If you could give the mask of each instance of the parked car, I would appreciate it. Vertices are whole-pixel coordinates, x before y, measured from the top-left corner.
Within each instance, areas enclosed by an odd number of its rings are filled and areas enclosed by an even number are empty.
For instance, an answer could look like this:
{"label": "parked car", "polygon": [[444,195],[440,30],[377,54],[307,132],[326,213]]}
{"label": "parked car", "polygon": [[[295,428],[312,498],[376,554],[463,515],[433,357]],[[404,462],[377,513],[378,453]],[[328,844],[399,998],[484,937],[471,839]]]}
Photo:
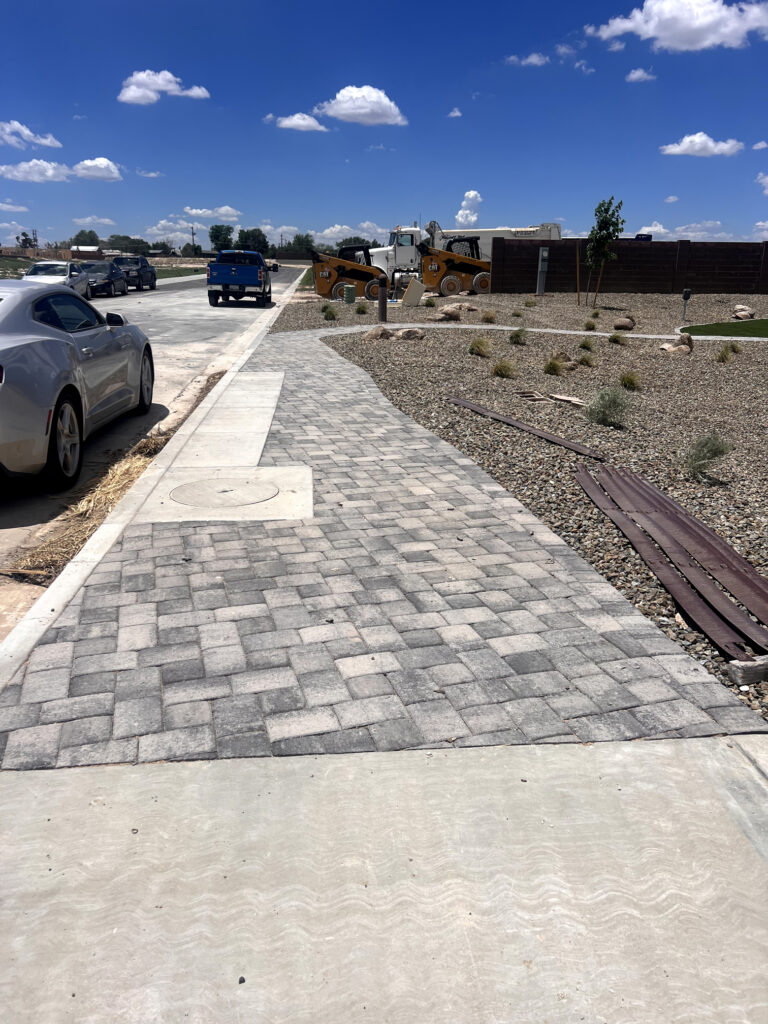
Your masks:
{"label": "parked car", "polygon": [[152,290],[156,290],[157,275],[155,269],[144,256],[122,256],[114,258],[113,262],[124,272],[128,285],[140,291],[146,286]]}
{"label": "parked car", "polygon": [[71,288],[89,300],[91,296],[91,291],[88,276],[77,263],[68,261],[42,261],[35,264],[27,270],[25,277],[34,279],[38,284],[63,285]]}
{"label": "parked car", "polygon": [[152,403],[154,372],[152,350],[146,335],[116,312],[103,314],[66,287],[39,286],[28,280],[0,280],[0,469],[11,475],[45,472],[49,486],[60,490],[73,484],[80,474],[84,441],[94,429],[131,409],[146,414]]}
{"label": "parked car", "polygon": [[111,261],[99,261],[81,263],[82,268],[87,274],[92,294],[102,294],[112,296],[118,293],[123,295],[127,294],[128,284],[123,270]]}
{"label": "parked car", "polygon": [[272,299],[270,272],[278,272],[278,264],[274,263],[268,268],[261,254],[254,251],[232,250],[219,251],[216,261],[208,263],[207,274],[208,302],[212,306],[216,306],[220,300],[227,302],[232,298],[237,301],[247,298],[256,299],[257,305],[266,306]]}

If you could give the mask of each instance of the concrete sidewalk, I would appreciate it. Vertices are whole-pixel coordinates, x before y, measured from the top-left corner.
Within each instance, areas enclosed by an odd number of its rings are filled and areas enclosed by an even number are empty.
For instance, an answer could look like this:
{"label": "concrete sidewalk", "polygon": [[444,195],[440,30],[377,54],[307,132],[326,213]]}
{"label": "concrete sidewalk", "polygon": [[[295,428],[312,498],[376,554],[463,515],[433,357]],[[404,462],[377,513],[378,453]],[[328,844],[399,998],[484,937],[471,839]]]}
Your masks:
{"label": "concrete sidewalk", "polygon": [[13,769],[175,759],[385,750],[428,746],[599,741],[768,731],[768,725],[663,635],[564,543],[467,458],[393,408],[363,371],[339,357],[310,332],[258,336],[252,353],[218,387],[144,477],[120,538],[95,560],[88,577],[1,696],[0,728],[7,737],[2,767]]}

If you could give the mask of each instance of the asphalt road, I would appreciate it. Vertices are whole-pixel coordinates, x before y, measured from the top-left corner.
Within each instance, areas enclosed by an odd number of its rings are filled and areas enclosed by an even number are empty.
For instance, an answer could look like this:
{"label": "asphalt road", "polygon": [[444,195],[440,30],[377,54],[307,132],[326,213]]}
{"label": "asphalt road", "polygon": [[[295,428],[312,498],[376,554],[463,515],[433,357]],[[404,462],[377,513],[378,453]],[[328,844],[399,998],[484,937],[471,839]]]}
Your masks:
{"label": "asphalt road", "polygon": [[[125,415],[92,435],[86,442],[82,475],[77,487],[62,494],[48,494],[38,479],[19,479],[4,481],[0,495],[0,571],[5,568],[16,550],[36,543],[46,524],[78,499],[94,476],[122,452],[146,435],[153,426],[189,406],[197,390],[188,386],[196,377],[228,368],[240,354],[239,336],[266,312],[251,301],[209,307],[205,288],[205,276],[201,273],[182,280],[159,281],[157,291],[130,292],[125,296],[94,298],[94,304],[103,311],[117,311],[146,332],[152,345],[155,364],[155,389],[152,409],[146,417]],[[272,279],[273,300],[279,301],[281,295],[303,270],[291,267],[281,269]],[[0,637],[13,616],[15,597],[10,608],[2,593],[7,582],[0,576]]]}

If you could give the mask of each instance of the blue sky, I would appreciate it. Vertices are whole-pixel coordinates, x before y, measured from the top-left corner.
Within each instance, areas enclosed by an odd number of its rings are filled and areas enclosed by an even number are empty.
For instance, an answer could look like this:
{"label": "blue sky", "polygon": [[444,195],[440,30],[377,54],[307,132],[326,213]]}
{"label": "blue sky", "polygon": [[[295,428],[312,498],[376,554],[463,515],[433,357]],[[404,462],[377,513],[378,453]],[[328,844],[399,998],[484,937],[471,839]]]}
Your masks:
{"label": "blue sky", "polygon": [[381,236],[396,223],[437,219],[443,227],[520,225],[560,219],[565,235],[588,232],[596,202],[611,195],[623,200],[628,233],[650,228],[656,238],[768,239],[768,2],[734,4],[719,0],[670,0],[522,3],[415,5],[399,8],[256,3],[240,0],[236,5],[165,0],[133,10],[119,4],[80,7],[38,0],[34,29],[23,3],[4,6],[4,55],[0,76],[0,241],[36,227],[40,239],[64,239],[86,225],[104,237],[113,232],[188,241],[192,224],[204,244],[206,225],[263,226],[273,238],[307,230],[330,242],[350,233]]}

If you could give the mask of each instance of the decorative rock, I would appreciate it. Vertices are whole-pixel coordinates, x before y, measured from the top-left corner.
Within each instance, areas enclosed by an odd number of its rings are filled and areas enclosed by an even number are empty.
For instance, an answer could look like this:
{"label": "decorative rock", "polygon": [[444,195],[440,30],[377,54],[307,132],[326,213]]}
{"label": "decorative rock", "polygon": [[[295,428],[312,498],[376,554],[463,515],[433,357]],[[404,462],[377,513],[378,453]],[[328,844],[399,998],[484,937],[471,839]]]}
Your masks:
{"label": "decorative rock", "polygon": [[736,312],[732,315],[732,319],[736,320],[741,321],[752,319],[756,316],[753,310],[741,310]]}
{"label": "decorative rock", "polygon": [[393,337],[394,332],[382,325],[380,325],[373,328],[363,336],[363,341],[376,341],[389,339]]}
{"label": "decorative rock", "polygon": [[694,343],[693,336],[688,333],[680,333],[680,344],[686,346],[692,351],[694,347]]}
{"label": "decorative rock", "polygon": [[671,343],[665,343],[660,346],[660,350],[665,353],[671,355],[691,355],[693,349],[687,345],[675,345]]}
{"label": "decorative rock", "polygon": [[614,330],[631,330],[636,326],[636,322],[633,316],[627,316],[627,317],[619,319],[614,322]]}
{"label": "decorative rock", "polygon": [[417,328],[404,328],[395,332],[394,337],[400,340],[423,340],[426,336],[424,330]]}
{"label": "decorative rock", "polygon": [[441,307],[441,312],[452,311],[460,311],[472,312],[477,311],[479,307],[465,302],[453,303],[447,304]]}

